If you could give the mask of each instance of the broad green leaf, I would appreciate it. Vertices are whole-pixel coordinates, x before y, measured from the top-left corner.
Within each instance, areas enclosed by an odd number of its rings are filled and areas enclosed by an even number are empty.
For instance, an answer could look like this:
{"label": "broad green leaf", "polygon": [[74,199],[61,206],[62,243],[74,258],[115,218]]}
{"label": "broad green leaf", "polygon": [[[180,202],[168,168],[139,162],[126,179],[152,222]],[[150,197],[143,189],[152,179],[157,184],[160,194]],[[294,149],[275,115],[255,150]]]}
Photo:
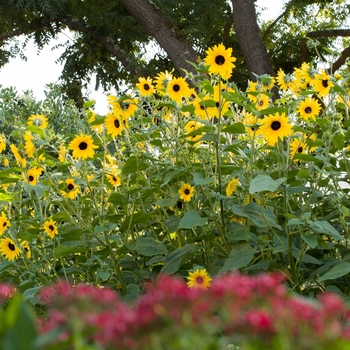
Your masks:
{"label": "broad green leaf", "polygon": [[123,205],[128,203],[129,202],[127,197],[121,194],[117,193],[112,193],[108,199],[108,202],[112,203],[116,205]]}
{"label": "broad green leaf", "polygon": [[282,114],[283,113],[288,114],[288,109],[283,107],[271,107],[273,108],[268,108],[263,110],[259,112],[261,114],[259,115],[273,114],[278,113]]}
{"label": "broad green leaf", "polygon": [[195,172],[193,177],[193,181],[195,185],[203,185],[208,184],[213,182],[213,178],[204,178],[202,173],[196,172]]}
{"label": "broad green leaf", "polygon": [[88,101],[87,101],[83,104],[83,108],[88,109],[93,106],[94,106],[96,101],[94,100],[90,100]]}
{"label": "broad green leaf", "polygon": [[253,259],[255,252],[256,251],[252,248],[250,244],[246,243],[240,243],[235,246],[231,251],[229,256],[226,260],[223,267],[220,269],[220,273],[225,273],[223,272],[229,271],[236,270],[245,266],[250,263]]}
{"label": "broad green leaf", "polygon": [[162,207],[170,207],[176,204],[178,199],[176,198],[163,198],[165,199],[161,199],[157,201],[156,201],[155,205]]}
{"label": "broad green leaf", "polygon": [[109,276],[110,278],[110,273],[107,271],[100,269],[98,269],[97,272],[97,274],[102,281],[104,281],[108,280]]}
{"label": "broad green leaf", "polygon": [[30,125],[32,126],[27,126],[26,130],[37,134],[41,137],[44,138],[45,134],[43,129],[35,125]]}
{"label": "broad green leaf", "polygon": [[166,228],[170,233],[175,232],[178,228],[180,220],[180,218],[175,215],[172,215],[166,219],[165,224],[164,224]]}
{"label": "broad green leaf", "polygon": [[179,224],[178,229],[191,229],[197,226],[203,226],[207,223],[207,218],[201,218],[197,211],[193,210],[190,210],[181,218]]}
{"label": "broad green leaf", "polygon": [[168,251],[164,244],[160,242],[158,242],[152,237],[138,237],[136,240],[136,245],[134,249],[141,255],[147,256],[150,257],[157,255],[166,254],[169,252]]}
{"label": "broad green leaf", "polygon": [[4,193],[0,192],[0,201],[9,202],[13,201],[14,197],[13,195],[6,193]]}
{"label": "broad green leaf", "polygon": [[182,112],[190,112],[188,113],[194,114],[195,110],[195,107],[192,105],[185,105],[187,106],[183,106],[181,109]]}
{"label": "broad green leaf", "polygon": [[232,210],[233,214],[243,217],[249,218],[255,226],[260,227],[267,227],[270,225],[279,229],[282,230],[282,228],[276,221],[276,217],[272,209],[266,209],[254,202],[250,202],[247,206],[243,206],[233,205]]}
{"label": "broad green leaf", "polygon": [[343,135],[337,134],[339,135],[335,135],[332,139],[332,143],[334,146],[335,147],[339,150],[343,148],[345,143],[345,139],[344,135]]}
{"label": "broad green leaf", "polygon": [[161,271],[163,273],[169,274],[173,274],[178,271],[179,268],[183,259],[185,258],[187,254],[189,254],[193,252],[195,248],[195,244],[188,244],[170,253],[167,257],[165,261],[165,263]]}
{"label": "broad green leaf", "polygon": [[335,240],[339,240],[342,238],[339,232],[327,221],[317,221],[311,222],[313,221],[307,221],[307,225],[311,228],[310,229],[316,233],[331,235]]}
{"label": "broad green leaf", "polygon": [[186,171],[185,170],[180,168],[181,169],[174,170],[170,172],[165,175],[164,183],[160,186],[162,187],[169,183],[172,180],[176,178],[184,176],[186,173]]}
{"label": "broad green leaf", "polygon": [[233,134],[244,133],[246,132],[246,129],[243,123],[239,122],[228,126],[222,129],[222,132]]}
{"label": "broad green leaf", "polygon": [[311,234],[306,234],[302,232],[301,235],[302,239],[312,248],[314,248],[318,246],[318,240],[316,236]]}
{"label": "broad green leaf", "polygon": [[127,217],[123,222],[120,227],[120,229],[122,232],[127,230],[127,229],[132,227],[137,224],[146,223],[151,220],[153,219],[153,215],[151,213],[147,213],[141,210],[129,216],[127,216]]}
{"label": "broad green leaf", "polygon": [[236,241],[249,240],[251,237],[251,232],[244,226],[237,226],[239,227],[235,228],[233,232],[228,232],[226,233],[226,237],[231,241]]}
{"label": "broad green leaf", "polygon": [[52,220],[53,220],[57,222],[65,221],[70,222],[71,220],[71,216],[65,212],[59,212],[57,213],[52,216]]}
{"label": "broad green leaf", "polygon": [[312,177],[308,170],[306,169],[300,169],[297,174],[297,178],[298,177],[301,179],[311,179]]}
{"label": "broad green leaf", "polygon": [[287,179],[285,178],[280,178],[276,180],[273,180],[270,176],[264,175],[258,175],[258,176],[251,180],[250,184],[249,191],[250,194],[257,193],[265,191],[274,192],[278,187],[280,185]]}
{"label": "broad green leaf", "polygon": [[321,281],[323,281],[331,279],[335,279],[343,276],[349,273],[350,271],[350,263],[348,262],[340,262],[340,263],[330,269],[330,270],[318,279]]}
{"label": "broad green leaf", "polygon": [[69,242],[65,242],[65,243],[58,246],[54,249],[54,254],[56,257],[57,258],[78,253],[81,253],[85,251],[85,248],[80,245],[79,247],[78,243],[79,245],[79,242],[74,243],[77,245],[68,245],[67,243],[71,243]]}
{"label": "broad green leaf", "polygon": [[150,165],[136,157],[133,156],[129,158],[128,159],[125,163],[122,169],[122,174],[125,175],[139,172],[140,171],[147,169],[149,166]]}

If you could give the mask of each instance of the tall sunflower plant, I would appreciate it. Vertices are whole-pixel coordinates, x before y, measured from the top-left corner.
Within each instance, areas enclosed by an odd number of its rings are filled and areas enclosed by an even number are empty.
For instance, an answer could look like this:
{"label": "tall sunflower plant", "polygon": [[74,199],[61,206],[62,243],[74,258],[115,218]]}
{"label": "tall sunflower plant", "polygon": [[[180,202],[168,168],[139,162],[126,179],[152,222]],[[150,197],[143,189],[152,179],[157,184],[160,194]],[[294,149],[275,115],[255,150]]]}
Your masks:
{"label": "tall sunflower plant", "polygon": [[208,49],[203,60],[193,65],[198,71],[197,77],[175,77],[173,72],[163,72],[154,77],[141,77],[129,95],[107,96],[108,114],[100,115],[93,113],[93,101],[88,101],[75,133],[61,133],[52,127],[46,112],[30,114],[25,122],[19,122],[11,132],[0,134],[1,169],[0,174],[0,250],[1,254],[0,273],[2,280],[14,283],[28,299],[35,301],[36,293],[42,286],[63,279],[70,283],[84,282],[112,287],[127,299],[132,299],[142,292],[145,282],[154,281],[159,274],[176,274],[184,278],[192,278],[193,286],[201,284],[205,275],[206,288],[210,288],[211,276],[233,271],[249,274],[278,271],[283,272],[291,289],[304,294],[316,294],[322,291],[334,291],[347,295],[350,287],[350,257],[348,248],[349,190],[349,74],[333,75],[305,63],[289,75],[280,70],[276,76],[259,76],[243,91],[234,84],[235,59],[231,49],[220,44]]}

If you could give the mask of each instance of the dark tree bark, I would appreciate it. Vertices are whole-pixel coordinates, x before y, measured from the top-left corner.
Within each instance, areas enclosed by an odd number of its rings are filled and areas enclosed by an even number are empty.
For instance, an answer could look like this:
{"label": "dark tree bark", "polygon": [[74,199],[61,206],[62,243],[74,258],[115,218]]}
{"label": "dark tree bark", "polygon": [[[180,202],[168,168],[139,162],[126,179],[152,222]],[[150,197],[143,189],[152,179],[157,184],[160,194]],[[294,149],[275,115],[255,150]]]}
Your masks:
{"label": "dark tree bark", "polygon": [[256,80],[254,74],[260,75],[267,74],[274,76],[274,72],[269,55],[268,54],[265,46],[260,35],[260,29],[257,23],[257,19],[254,0],[232,0],[234,27],[241,50],[247,64],[251,79]]}
{"label": "dark tree bark", "polygon": [[181,75],[186,75],[182,69],[185,69],[190,72],[195,73],[194,69],[187,61],[195,62],[197,58],[197,54],[193,47],[181,33],[177,26],[170,22],[164,14],[149,0],[120,0],[121,2],[128,11],[145,30],[158,42],[160,46],[168,55]]}

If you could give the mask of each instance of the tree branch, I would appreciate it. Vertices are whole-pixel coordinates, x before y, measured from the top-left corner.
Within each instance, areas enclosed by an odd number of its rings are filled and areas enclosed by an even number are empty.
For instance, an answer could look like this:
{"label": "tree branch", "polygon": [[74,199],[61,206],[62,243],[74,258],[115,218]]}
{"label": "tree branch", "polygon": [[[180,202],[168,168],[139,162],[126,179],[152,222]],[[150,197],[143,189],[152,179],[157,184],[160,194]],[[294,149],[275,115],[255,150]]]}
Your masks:
{"label": "tree branch", "polygon": [[340,56],[332,65],[328,70],[329,73],[333,73],[337,71],[346,61],[347,58],[350,57],[350,47],[347,47],[347,48],[343,50]]}
{"label": "tree branch", "polygon": [[[299,61],[299,65],[301,65],[305,60],[306,62],[307,54],[308,54],[307,41],[311,38],[322,38],[336,36],[341,36],[345,37],[350,36],[350,29],[335,29],[331,30],[321,30],[307,33],[305,39],[304,37],[301,43],[301,56]],[[339,67],[336,69],[339,69],[340,65]]]}
{"label": "tree branch", "polygon": [[286,9],[283,13],[276,18],[266,29],[262,36],[262,40],[265,41],[266,38],[269,33],[272,29],[278,22],[281,19],[286,15],[289,10],[290,9]]}

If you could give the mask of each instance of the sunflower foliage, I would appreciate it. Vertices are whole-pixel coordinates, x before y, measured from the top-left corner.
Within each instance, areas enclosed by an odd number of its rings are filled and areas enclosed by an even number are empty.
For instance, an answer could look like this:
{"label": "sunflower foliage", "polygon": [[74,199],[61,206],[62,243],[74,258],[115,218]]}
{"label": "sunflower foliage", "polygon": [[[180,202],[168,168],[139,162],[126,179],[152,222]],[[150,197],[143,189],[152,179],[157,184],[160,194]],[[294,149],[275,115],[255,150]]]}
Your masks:
{"label": "sunflower foliage", "polygon": [[[279,271],[285,275],[290,288],[310,296],[325,290],[347,295],[349,291],[350,256],[348,251],[349,199],[349,92],[348,75],[331,75],[307,62],[290,74],[279,71],[276,77],[262,76],[255,82],[250,81],[246,91],[239,90],[235,84],[226,82],[234,74],[235,60],[231,50],[220,44],[207,50],[205,60],[193,66],[197,69],[196,86],[190,87],[186,79],[176,77],[170,72],[163,72],[154,77],[142,77],[129,95],[106,97],[110,109],[105,116],[93,113],[93,101],[86,102],[79,123],[71,120],[71,129],[57,128],[48,108],[29,112],[25,120],[16,120],[11,134],[3,128],[0,140],[1,163],[0,178],[0,251],[2,255],[0,265],[0,279],[16,285],[26,298],[35,303],[38,289],[61,279],[73,284],[83,282],[115,288],[127,300],[135,299],[143,290],[144,283],[155,279],[159,273],[192,276],[201,271],[214,275],[236,270],[246,274]],[[280,99],[273,102],[271,90],[276,85],[280,90]],[[205,273],[207,288],[210,280]]]}

